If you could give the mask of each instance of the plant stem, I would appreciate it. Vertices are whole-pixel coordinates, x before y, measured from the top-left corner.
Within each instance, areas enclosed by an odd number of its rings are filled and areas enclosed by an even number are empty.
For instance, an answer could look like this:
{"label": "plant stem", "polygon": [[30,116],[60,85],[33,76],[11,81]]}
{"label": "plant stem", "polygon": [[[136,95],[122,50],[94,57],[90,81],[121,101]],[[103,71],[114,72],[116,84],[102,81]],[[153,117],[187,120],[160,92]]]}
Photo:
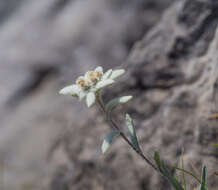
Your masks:
{"label": "plant stem", "polygon": [[159,173],[160,173],[157,167],[145,156],[141,150],[136,149],[125,135],[120,129],[118,125],[116,123],[106,112],[104,104],[100,95],[101,94],[97,94],[96,97],[96,99],[100,107],[104,113],[106,117],[106,121],[108,122],[110,127],[112,128],[120,131],[120,135],[123,139],[137,154],[148,164],[155,170]]}

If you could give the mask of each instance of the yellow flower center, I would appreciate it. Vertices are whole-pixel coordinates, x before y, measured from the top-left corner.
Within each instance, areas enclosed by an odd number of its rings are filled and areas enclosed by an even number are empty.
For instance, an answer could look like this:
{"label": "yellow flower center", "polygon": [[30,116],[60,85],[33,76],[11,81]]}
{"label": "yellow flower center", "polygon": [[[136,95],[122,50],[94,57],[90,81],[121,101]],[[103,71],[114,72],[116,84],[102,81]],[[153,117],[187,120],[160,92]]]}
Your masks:
{"label": "yellow flower center", "polygon": [[99,81],[103,73],[101,72],[93,71],[89,71],[88,74],[88,78],[89,78],[91,82],[95,83]]}
{"label": "yellow flower center", "polygon": [[85,87],[89,86],[89,82],[82,77],[80,77],[76,80],[76,84],[84,88]]}
{"label": "yellow flower center", "polygon": [[98,71],[96,71],[97,76],[100,78],[102,77],[103,73],[104,72]]}

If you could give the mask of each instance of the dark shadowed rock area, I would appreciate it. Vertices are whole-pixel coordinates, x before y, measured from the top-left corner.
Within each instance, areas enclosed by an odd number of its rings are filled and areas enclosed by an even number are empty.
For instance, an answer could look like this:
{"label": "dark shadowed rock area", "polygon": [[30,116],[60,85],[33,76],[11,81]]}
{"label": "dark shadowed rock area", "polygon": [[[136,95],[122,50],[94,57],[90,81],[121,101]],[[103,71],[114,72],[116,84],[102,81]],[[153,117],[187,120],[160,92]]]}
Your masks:
{"label": "dark shadowed rock area", "polygon": [[[59,89],[73,82],[77,76],[101,64],[105,69],[121,66],[127,70],[127,74],[120,79],[120,84],[116,84],[105,91],[104,98],[105,102],[116,96],[133,94],[134,98],[130,103],[115,110],[114,116],[119,124],[124,127],[124,115],[127,111],[134,119],[139,140],[145,154],[151,158],[156,149],[169,165],[179,165],[181,150],[184,146],[185,152],[184,158],[186,169],[200,171],[203,163],[208,167],[208,182],[213,190],[218,189],[218,177],[213,175],[214,171],[218,171],[218,149],[212,145],[218,142],[218,125],[217,120],[208,119],[209,114],[218,113],[218,2],[213,0],[141,0],[137,1],[117,0],[94,0],[90,1],[72,0],[51,0],[23,1],[8,0],[0,3],[0,56],[1,60],[0,69],[0,177],[4,182],[2,186],[6,190],[12,189],[25,190],[29,189],[34,190],[121,190],[125,189],[148,190],[162,190],[171,189],[170,185],[165,181],[138,157],[121,139],[117,139],[106,155],[102,155],[100,149],[102,141],[109,129],[97,107],[87,109],[84,102],[80,103],[70,97],[65,97],[58,94]],[[190,190],[197,186],[196,182],[189,178]]]}

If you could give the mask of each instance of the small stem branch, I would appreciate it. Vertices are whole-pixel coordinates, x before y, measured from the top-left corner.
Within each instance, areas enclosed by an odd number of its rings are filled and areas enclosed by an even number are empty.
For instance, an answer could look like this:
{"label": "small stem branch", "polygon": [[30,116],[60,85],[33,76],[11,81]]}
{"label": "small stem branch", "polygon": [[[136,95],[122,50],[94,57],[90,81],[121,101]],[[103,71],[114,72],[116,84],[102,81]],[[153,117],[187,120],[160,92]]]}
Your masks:
{"label": "small stem branch", "polygon": [[115,129],[120,131],[120,135],[123,139],[137,154],[148,164],[155,170],[159,173],[160,173],[156,166],[145,156],[141,150],[136,149],[125,135],[120,129],[118,125],[116,123],[106,112],[104,104],[100,95],[101,94],[97,94],[96,99],[100,107],[104,113],[106,117],[106,120],[109,124],[111,128]]}

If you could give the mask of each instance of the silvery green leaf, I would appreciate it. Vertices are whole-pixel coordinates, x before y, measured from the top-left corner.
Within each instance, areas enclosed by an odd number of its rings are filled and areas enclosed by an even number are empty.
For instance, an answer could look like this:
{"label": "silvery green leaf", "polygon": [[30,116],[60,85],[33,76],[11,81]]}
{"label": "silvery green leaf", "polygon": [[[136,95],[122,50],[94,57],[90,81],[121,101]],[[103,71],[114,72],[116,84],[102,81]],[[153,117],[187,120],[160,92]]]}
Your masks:
{"label": "silvery green leaf", "polygon": [[99,67],[96,67],[95,71],[99,72],[103,72],[103,68],[101,66],[97,66]]}
{"label": "silvery green leaf", "polygon": [[92,106],[95,102],[96,99],[95,94],[94,92],[89,92],[86,97],[86,102],[88,107]]}
{"label": "silvery green leaf", "polygon": [[114,130],[108,134],[104,139],[101,149],[102,149],[102,153],[105,153],[107,151],[111,144],[114,138],[115,137],[121,133],[117,130]]}
{"label": "silvery green leaf", "polygon": [[111,75],[110,78],[110,79],[114,79],[113,80],[119,77],[125,73],[125,70],[124,69],[120,69],[118,70],[114,70]]}
{"label": "silvery green leaf", "polygon": [[96,89],[98,90],[102,88],[106,87],[114,83],[114,80],[110,79],[105,79],[107,80],[103,80],[97,83],[96,85]]}
{"label": "silvery green leaf", "polygon": [[102,80],[108,79],[112,73],[112,69],[108,70],[102,77]]}
{"label": "silvery green leaf", "polygon": [[136,133],[134,127],[132,118],[127,114],[126,115],[126,126],[127,126],[130,133],[131,139],[131,141],[134,147],[138,150],[140,150],[140,149],[137,138]]}
{"label": "silvery green leaf", "polygon": [[206,167],[204,164],[202,170],[201,183],[200,190],[207,190],[206,185]]}
{"label": "silvery green leaf", "polygon": [[132,96],[122,96],[124,97],[115,98],[108,102],[106,106],[106,112],[108,112],[112,109],[119,104],[123,104],[127,102],[132,99]]}
{"label": "silvery green leaf", "polygon": [[71,95],[77,97],[78,97],[79,89],[80,88],[76,85],[71,85],[66,87],[65,87],[59,91],[60,94],[67,95]]}
{"label": "silvery green leaf", "polygon": [[161,171],[161,162],[159,154],[156,150],[154,154],[154,159],[156,163],[156,164],[158,167],[159,171]]}

